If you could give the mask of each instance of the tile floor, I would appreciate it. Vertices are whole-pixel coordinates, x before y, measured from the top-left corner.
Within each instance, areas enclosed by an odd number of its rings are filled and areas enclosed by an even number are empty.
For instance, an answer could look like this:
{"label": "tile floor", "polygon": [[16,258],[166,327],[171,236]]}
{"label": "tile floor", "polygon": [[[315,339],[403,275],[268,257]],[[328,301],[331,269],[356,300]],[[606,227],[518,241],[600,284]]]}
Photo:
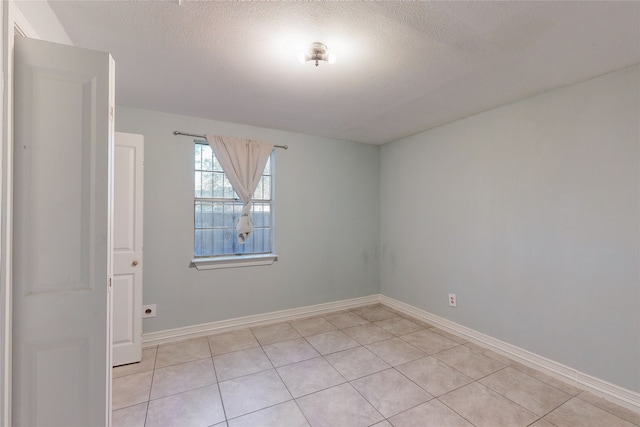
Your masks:
{"label": "tile floor", "polygon": [[142,363],[113,368],[113,426],[172,426],[265,427],[322,426],[333,427],[486,426],[493,427],[640,426],[640,415],[620,407],[432,326],[378,304],[364,307],[267,326],[240,330],[144,349]]}

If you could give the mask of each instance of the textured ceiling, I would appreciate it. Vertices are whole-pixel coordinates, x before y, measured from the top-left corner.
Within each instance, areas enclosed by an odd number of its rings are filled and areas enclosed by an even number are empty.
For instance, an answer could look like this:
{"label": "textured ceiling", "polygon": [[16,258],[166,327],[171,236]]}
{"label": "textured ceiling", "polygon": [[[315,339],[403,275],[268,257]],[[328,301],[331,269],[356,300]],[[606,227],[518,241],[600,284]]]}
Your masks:
{"label": "textured ceiling", "polygon": [[[117,104],[374,144],[385,143],[557,87],[577,82],[640,62],[640,2],[221,2],[179,1],[49,1],[51,6],[75,45],[111,52],[116,61],[116,96]],[[316,40],[324,43],[337,53],[337,64],[298,64],[297,49]],[[207,129],[185,129],[196,133]]]}

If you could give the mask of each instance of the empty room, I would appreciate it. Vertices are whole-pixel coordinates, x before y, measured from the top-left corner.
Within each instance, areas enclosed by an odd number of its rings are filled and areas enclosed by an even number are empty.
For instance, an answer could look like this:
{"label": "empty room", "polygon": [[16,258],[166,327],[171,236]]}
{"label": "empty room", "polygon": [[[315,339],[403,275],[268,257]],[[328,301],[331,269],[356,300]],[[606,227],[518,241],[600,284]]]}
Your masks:
{"label": "empty room", "polygon": [[493,427],[640,426],[640,2],[232,1],[6,1],[2,3],[2,47],[0,279],[0,426],[356,427],[463,426]]}

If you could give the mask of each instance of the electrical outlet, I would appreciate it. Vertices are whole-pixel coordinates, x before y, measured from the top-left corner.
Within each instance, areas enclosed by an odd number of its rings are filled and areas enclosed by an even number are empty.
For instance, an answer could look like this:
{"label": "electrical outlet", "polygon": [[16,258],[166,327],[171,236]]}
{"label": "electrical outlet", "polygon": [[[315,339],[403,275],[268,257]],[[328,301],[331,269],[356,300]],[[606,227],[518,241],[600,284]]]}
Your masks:
{"label": "electrical outlet", "polygon": [[449,304],[450,307],[457,307],[457,303],[456,294],[448,294]]}
{"label": "electrical outlet", "polygon": [[156,317],[156,304],[151,304],[149,305],[143,305],[142,308],[142,318],[149,318]]}

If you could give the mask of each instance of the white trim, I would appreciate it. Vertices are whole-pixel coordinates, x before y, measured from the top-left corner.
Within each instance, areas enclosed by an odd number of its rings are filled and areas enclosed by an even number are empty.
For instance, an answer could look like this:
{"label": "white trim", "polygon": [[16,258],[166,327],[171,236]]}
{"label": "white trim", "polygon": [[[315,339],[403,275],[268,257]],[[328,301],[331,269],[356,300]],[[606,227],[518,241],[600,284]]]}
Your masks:
{"label": "white trim", "polygon": [[571,385],[586,390],[602,397],[614,403],[640,413],[640,393],[626,389],[586,374],[562,364],[494,338],[461,325],[394,299],[380,295],[380,302],[392,308],[417,318],[468,340],[497,352],[525,365],[541,371],[553,377]]}
{"label": "white trim", "polygon": [[381,297],[377,294],[369,296],[291,309],[231,319],[169,330],[147,333],[142,333],[143,347],[147,347],[189,339],[242,328],[261,326],[283,321],[287,321],[312,315],[316,315],[358,307],[379,302]]}
{"label": "white trim", "polygon": [[[15,1],[9,1],[9,14],[12,21],[13,25],[17,31],[21,33],[23,36],[36,39],[40,39],[39,35],[27,20],[23,14],[14,2]],[[13,33],[13,30],[10,32]]]}
{"label": "white trim", "polygon": [[277,254],[257,254],[255,255],[239,255],[225,256],[206,258],[197,258],[190,260],[197,270],[207,270],[225,268],[270,265],[277,260]]}
{"label": "white trim", "polygon": [[494,338],[420,309],[380,294],[364,297],[249,316],[180,328],[143,334],[143,347],[149,347],[243,328],[260,326],[279,322],[288,321],[307,316],[323,314],[335,311],[354,308],[370,304],[381,303],[391,308],[426,322],[505,356],[513,360],[538,370],[575,387],[586,390],[633,411],[640,412],[640,393],[634,392],[586,374],[562,364]]}
{"label": "white trim", "polygon": [[[10,411],[11,403],[11,307],[11,301],[7,268],[9,264],[4,256],[0,256],[0,308],[3,313],[0,317],[0,374],[0,425],[11,426],[11,415]],[[0,138],[1,143],[0,152],[0,217],[4,218],[0,222],[0,255],[6,255],[7,230],[5,213],[6,199],[8,195],[5,189],[6,183],[4,176],[6,172],[6,147],[9,140],[7,128],[8,89],[7,82],[9,70],[7,66],[8,58],[7,54],[9,46],[7,33],[9,26],[8,13],[9,4],[4,2],[0,7],[1,32],[0,37],[2,44],[0,48],[0,57],[2,57],[1,84],[2,101],[0,101],[0,127],[1,131]]]}
{"label": "white trim", "polygon": [[3,316],[2,347],[0,347],[0,368],[2,372],[3,383],[0,390],[0,425],[10,427],[12,418],[11,412],[12,388],[12,277],[12,237],[13,167],[13,71],[14,33],[18,32],[24,36],[39,39],[38,34],[24,16],[13,0],[2,3],[2,60],[3,64],[2,73],[2,124],[0,166],[0,234],[0,301],[2,307]]}

